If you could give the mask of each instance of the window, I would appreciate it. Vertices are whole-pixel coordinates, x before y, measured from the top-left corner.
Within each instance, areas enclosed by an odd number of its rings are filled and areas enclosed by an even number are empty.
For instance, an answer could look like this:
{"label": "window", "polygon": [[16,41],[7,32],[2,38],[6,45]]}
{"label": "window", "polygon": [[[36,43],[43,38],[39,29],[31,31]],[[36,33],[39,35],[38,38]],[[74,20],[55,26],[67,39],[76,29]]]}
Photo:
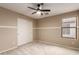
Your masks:
{"label": "window", "polygon": [[70,18],[62,19],[62,25],[61,29],[62,37],[75,38],[76,38],[76,36],[77,32],[76,34],[77,28],[76,21],[76,17],[74,17]]}

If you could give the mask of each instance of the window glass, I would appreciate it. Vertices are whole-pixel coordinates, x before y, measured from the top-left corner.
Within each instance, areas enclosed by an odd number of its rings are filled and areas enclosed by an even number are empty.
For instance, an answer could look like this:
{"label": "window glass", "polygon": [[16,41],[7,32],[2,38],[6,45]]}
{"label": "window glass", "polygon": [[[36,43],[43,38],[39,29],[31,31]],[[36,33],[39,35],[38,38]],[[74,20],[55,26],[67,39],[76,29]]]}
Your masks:
{"label": "window glass", "polygon": [[76,38],[76,17],[71,17],[73,18],[62,19],[62,37],[67,37]]}

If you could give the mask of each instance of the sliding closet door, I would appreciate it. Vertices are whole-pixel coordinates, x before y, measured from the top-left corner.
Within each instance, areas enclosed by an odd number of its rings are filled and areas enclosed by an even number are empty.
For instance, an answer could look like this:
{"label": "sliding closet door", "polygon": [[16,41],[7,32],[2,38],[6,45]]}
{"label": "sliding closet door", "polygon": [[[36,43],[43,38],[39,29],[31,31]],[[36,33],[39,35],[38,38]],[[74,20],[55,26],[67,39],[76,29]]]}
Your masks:
{"label": "sliding closet door", "polygon": [[19,17],[17,23],[17,30],[18,34],[17,32],[18,36],[18,40],[17,38],[18,42],[17,43],[19,46],[27,43],[32,41],[33,37],[33,35],[32,31],[33,33],[32,28],[32,20],[24,18],[25,17]]}

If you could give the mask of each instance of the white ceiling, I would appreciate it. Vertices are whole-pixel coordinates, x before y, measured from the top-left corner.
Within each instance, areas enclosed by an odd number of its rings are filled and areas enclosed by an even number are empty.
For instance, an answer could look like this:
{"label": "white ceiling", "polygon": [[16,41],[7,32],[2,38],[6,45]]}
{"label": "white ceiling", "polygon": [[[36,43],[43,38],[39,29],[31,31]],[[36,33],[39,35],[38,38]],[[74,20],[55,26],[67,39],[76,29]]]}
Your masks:
{"label": "white ceiling", "polygon": [[49,15],[45,15],[41,16],[40,14],[40,16],[36,14],[32,15],[33,14],[31,13],[35,11],[28,8],[26,7],[32,7],[36,8],[36,6],[37,8],[36,3],[0,3],[0,7],[3,7],[10,10],[15,11],[24,15],[37,19],[46,17],[60,14],[73,11],[78,10],[79,10],[79,3],[45,3],[43,6],[43,8],[47,9],[51,9],[51,13],[50,11]]}

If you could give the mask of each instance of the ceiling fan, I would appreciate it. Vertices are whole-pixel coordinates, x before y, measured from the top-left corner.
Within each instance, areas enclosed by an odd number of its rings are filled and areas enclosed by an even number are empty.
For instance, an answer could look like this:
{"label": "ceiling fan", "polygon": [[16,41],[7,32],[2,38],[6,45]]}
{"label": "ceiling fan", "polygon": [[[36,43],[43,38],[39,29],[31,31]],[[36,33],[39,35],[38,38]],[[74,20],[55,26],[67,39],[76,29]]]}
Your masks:
{"label": "ceiling fan", "polygon": [[48,13],[52,10],[48,9],[44,9],[42,8],[44,4],[45,3],[38,3],[37,6],[37,8],[29,7],[27,7],[33,10],[34,10],[36,11],[31,14],[36,14],[37,13],[42,14],[40,15],[47,14],[45,15],[50,14]]}

